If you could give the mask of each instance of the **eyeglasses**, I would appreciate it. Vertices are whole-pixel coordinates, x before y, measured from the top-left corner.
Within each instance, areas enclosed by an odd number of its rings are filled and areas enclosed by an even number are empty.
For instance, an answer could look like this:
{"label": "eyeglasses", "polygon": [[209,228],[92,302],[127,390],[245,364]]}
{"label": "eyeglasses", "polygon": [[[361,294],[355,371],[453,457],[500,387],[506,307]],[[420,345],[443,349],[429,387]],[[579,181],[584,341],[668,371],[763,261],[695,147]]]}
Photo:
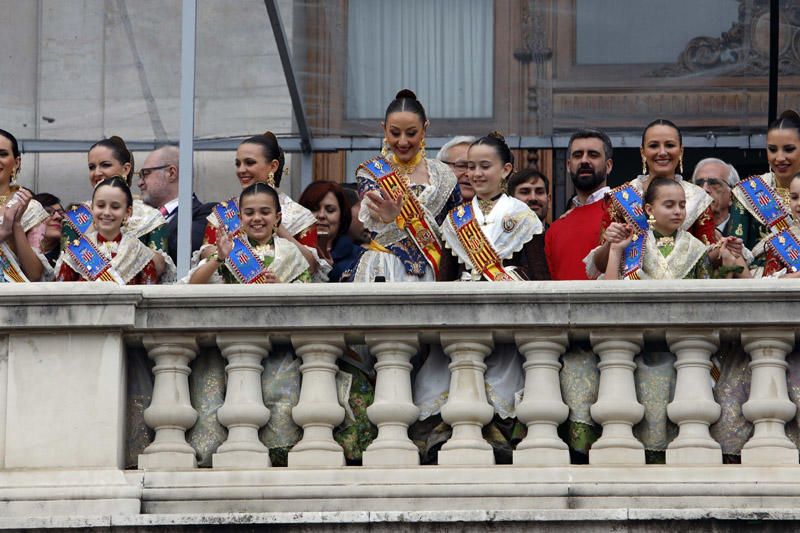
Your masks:
{"label": "eyeglasses", "polygon": [[51,206],[46,206],[48,207],[44,207],[44,209],[47,213],[50,216],[54,216],[52,215],[57,214],[63,217],[65,214],[65,210],[62,208],[54,208]]}
{"label": "eyeglasses", "polygon": [[454,162],[450,161],[442,161],[446,164],[460,171],[467,170],[468,166],[468,162],[464,161],[458,161]]}
{"label": "eyeglasses", "polygon": [[697,178],[694,183],[702,188],[706,183],[710,186],[715,187],[722,185],[728,185],[726,182],[717,178]]}
{"label": "eyeglasses", "polygon": [[146,179],[151,173],[157,170],[167,169],[170,165],[164,165],[155,167],[143,168],[136,172],[136,175],[142,179]]}

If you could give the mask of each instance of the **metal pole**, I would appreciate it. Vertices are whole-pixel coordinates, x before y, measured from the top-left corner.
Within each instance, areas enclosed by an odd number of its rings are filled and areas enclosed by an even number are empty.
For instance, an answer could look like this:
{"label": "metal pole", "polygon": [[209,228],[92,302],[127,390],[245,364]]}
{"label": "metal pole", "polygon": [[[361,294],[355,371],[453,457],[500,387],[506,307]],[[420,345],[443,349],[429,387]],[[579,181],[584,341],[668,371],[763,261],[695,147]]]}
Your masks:
{"label": "metal pole", "polygon": [[[311,132],[307,122],[305,111],[295,75],[286,35],[276,0],[264,0],[273,33],[281,61],[287,86],[290,96],[301,142],[301,151],[303,155],[301,167],[300,187],[305,186],[305,182],[311,183],[311,169],[312,159],[310,155],[312,151],[311,138]],[[297,180],[292,180],[293,190],[298,185]],[[299,191],[292,190],[292,194],[297,197]]]}
{"label": "metal pole", "polygon": [[770,0],[770,36],[769,87],[768,112],[768,123],[772,123],[777,118],[778,82],[779,44],[779,33],[780,29],[779,24],[780,17],[779,0]]}
{"label": "metal pole", "polygon": [[179,205],[183,208],[178,210],[178,261],[177,270],[179,279],[187,275],[190,267],[191,247],[193,168],[195,98],[196,19],[197,0],[183,0],[182,5],[181,73],[180,112],[180,148],[179,166],[180,170],[179,193]]}

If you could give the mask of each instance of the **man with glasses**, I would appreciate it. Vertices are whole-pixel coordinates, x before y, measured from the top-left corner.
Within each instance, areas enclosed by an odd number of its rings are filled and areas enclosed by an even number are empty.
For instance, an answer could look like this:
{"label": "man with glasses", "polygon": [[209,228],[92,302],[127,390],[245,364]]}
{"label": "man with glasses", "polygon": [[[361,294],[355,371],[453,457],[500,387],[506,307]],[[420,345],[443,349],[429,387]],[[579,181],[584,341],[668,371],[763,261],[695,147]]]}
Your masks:
{"label": "man with glasses", "polygon": [[467,154],[469,147],[477,138],[469,136],[457,136],[446,143],[437,153],[436,158],[450,166],[458,180],[459,186],[464,202],[471,202],[475,194],[467,176]]}
{"label": "man with glasses", "polygon": [[[179,175],[179,150],[176,146],[168,145],[156,149],[148,155],[138,173],[138,186],[142,193],[142,200],[147,204],[159,210],[167,221],[167,234],[168,254],[177,264],[178,219],[177,215],[178,207]],[[191,237],[192,253],[202,245],[207,217],[213,208],[213,204],[202,204],[193,193],[192,198],[192,224]]]}
{"label": "man with glasses", "polygon": [[717,158],[706,158],[696,164],[692,178],[693,183],[703,188],[713,200],[711,206],[714,216],[714,221],[718,231],[725,237],[732,236],[730,209],[732,202],[732,189],[740,180],[738,173],[733,166]]}

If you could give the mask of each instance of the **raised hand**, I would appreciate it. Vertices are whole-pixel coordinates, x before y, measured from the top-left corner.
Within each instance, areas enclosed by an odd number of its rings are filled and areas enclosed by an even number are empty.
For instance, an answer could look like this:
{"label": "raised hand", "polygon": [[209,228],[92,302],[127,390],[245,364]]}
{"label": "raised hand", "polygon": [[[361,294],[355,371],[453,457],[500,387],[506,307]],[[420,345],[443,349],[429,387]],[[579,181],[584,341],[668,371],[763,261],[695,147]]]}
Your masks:
{"label": "raised hand", "polygon": [[612,249],[619,250],[623,250],[631,243],[634,233],[629,224],[625,224],[613,222],[607,227],[605,235],[606,239],[610,244]]}
{"label": "raised hand", "polygon": [[379,191],[369,191],[364,196],[371,201],[367,202],[367,206],[372,216],[379,219],[385,223],[389,223],[395,220],[401,211],[403,200],[402,195],[395,200],[384,197],[383,193]]}
{"label": "raised hand", "polygon": [[219,259],[223,261],[227,259],[233,248],[233,240],[227,233],[223,233],[219,238],[217,242],[217,252]]}

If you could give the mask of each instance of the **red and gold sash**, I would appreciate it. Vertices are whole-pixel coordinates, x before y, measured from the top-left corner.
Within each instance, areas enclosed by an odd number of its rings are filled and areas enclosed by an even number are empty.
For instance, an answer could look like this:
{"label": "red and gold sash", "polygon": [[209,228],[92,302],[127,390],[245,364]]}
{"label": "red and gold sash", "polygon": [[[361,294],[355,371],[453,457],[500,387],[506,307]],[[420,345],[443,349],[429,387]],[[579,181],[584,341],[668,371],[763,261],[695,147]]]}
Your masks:
{"label": "red and gold sash", "polygon": [[364,164],[367,169],[373,176],[384,192],[392,199],[403,197],[401,211],[396,220],[397,227],[406,231],[432,268],[437,279],[439,276],[439,268],[442,256],[442,247],[438,239],[425,218],[425,213],[417,198],[410,189],[406,181],[397,176],[386,159],[379,157]]}
{"label": "red and gold sash", "polygon": [[13,253],[4,242],[0,246],[0,268],[2,271],[2,276],[0,276],[0,282],[24,283],[29,281],[18,264]]}
{"label": "red and gold sash", "polygon": [[469,256],[474,269],[479,270],[488,281],[514,281],[515,279],[503,268],[501,259],[475,220],[471,204],[462,204],[449,213],[459,241]]}

